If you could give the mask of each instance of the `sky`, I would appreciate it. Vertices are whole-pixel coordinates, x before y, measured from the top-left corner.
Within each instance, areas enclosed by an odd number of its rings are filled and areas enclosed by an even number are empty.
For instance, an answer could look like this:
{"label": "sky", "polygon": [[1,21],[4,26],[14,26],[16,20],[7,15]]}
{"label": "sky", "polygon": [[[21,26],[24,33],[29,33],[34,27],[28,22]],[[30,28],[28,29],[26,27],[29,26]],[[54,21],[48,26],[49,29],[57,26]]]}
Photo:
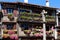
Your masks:
{"label": "sky", "polygon": [[[41,5],[45,6],[46,4],[46,0],[28,0],[29,2],[27,3],[34,4]],[[60,8],[60,0],[49,0],[50,4],[50,7],[59,8]],[[15,2],[19,1],[20,2],[24,2],[24,0],[12,0],[14,1],[10,0],[0,0],[1,3],[2,1],[5,2]]]}

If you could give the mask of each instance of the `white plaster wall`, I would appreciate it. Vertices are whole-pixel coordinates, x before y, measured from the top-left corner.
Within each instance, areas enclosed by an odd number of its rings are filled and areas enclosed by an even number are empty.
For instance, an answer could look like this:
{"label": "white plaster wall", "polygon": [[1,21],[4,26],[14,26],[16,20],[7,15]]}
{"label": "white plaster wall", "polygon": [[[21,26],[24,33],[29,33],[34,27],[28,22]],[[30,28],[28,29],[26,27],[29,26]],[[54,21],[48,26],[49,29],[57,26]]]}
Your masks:
{"label": "white plaster wall", "polygon": [[21,32],[21,28],[17,22],[18,29],[17,27],[18,31],[18,35],[21,36],[26,36],[22,30]]}

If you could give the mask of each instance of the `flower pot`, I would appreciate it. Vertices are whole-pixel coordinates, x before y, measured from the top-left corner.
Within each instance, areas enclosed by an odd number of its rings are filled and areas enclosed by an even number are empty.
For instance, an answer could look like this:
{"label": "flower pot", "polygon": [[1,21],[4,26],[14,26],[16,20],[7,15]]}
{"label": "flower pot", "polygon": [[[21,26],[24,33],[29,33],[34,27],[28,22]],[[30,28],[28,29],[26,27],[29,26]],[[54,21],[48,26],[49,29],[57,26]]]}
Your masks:
{"label": "flower pot", "polygon": [[28,36],[30,36],[31,30],[24,30],[24,33]]}
{"label": "flower pot", "polygon": [[14,40],[18,40],[18,36],[16,34],[12,34],[11,36],[10,34],[10,39]]}
{"label": "flower pot", "polygon": [[13,15],[11,14],[9,14],[8,17],[10,20],[11,21],[15,20],[14,19]]}
{"label": "flower pot", "polygon": [[14,20],[14,17],[10,18],[9,17],[10,21],[12,21]]}

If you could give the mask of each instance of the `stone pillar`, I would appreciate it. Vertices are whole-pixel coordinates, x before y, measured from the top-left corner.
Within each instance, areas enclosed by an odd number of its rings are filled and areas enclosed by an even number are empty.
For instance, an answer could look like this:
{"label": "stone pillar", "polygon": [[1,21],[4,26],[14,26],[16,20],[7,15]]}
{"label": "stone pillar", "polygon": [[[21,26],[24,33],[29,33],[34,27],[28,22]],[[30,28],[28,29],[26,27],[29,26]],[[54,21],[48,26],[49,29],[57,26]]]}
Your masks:
{"label": "stone pillar", "polygon": [[43,40],[46,40],[46,28],[45,21],[45,17],[44,13],[45,15],[45,10],[43,10],[41,14],[42,14],[43,24],[43,31],[44,29],[43,34]]}
{"label": "stone pillar", "polygon": [[[56,13],[56,26],[58,26],[58,14],[60,13]],[[55,39],[57,39],[57,29],[55,29]]]}

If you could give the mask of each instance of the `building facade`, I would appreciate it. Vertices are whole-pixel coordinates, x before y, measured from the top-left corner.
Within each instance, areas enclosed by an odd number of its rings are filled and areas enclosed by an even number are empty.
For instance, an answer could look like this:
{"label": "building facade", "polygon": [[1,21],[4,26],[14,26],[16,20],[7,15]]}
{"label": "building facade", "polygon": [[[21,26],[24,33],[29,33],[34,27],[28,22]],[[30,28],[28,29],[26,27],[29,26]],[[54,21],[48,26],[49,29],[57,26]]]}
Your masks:
{"label": "building facade", "polygon": [[[58,14],[60,13],[57,14],[57,9],[59,8],[55,8],[42,6],[31,4],[24,3],[18,2],[13,2],[15,3],[11,2],[0,2],[1,6],[1,12],[3,16],[1,18],[1,22],[0,22],[2,26],[1,25],[2,29],[1,27],[2,33],[1,31],[2,36],[0,36],[4,39],[8,40],[9,39],[5,39],[9,37],[11,39],[13,39],[9,36],[15,35],[14,36],[13,40],[15,38],[17,40],[21,39],[22,40],[32,40],[30,39],[34,40],[52,40],[56,39],[58,34],[59,34],[59,30],[58,33],[56,28],[58,28],[56,27],[60,28],[58,27],[60,23],[59,24],[60,19]],[[58,20],[59,20],[59,21],[58,22]],[[46,38],[47,38],[48,39],[46,39]]]}

